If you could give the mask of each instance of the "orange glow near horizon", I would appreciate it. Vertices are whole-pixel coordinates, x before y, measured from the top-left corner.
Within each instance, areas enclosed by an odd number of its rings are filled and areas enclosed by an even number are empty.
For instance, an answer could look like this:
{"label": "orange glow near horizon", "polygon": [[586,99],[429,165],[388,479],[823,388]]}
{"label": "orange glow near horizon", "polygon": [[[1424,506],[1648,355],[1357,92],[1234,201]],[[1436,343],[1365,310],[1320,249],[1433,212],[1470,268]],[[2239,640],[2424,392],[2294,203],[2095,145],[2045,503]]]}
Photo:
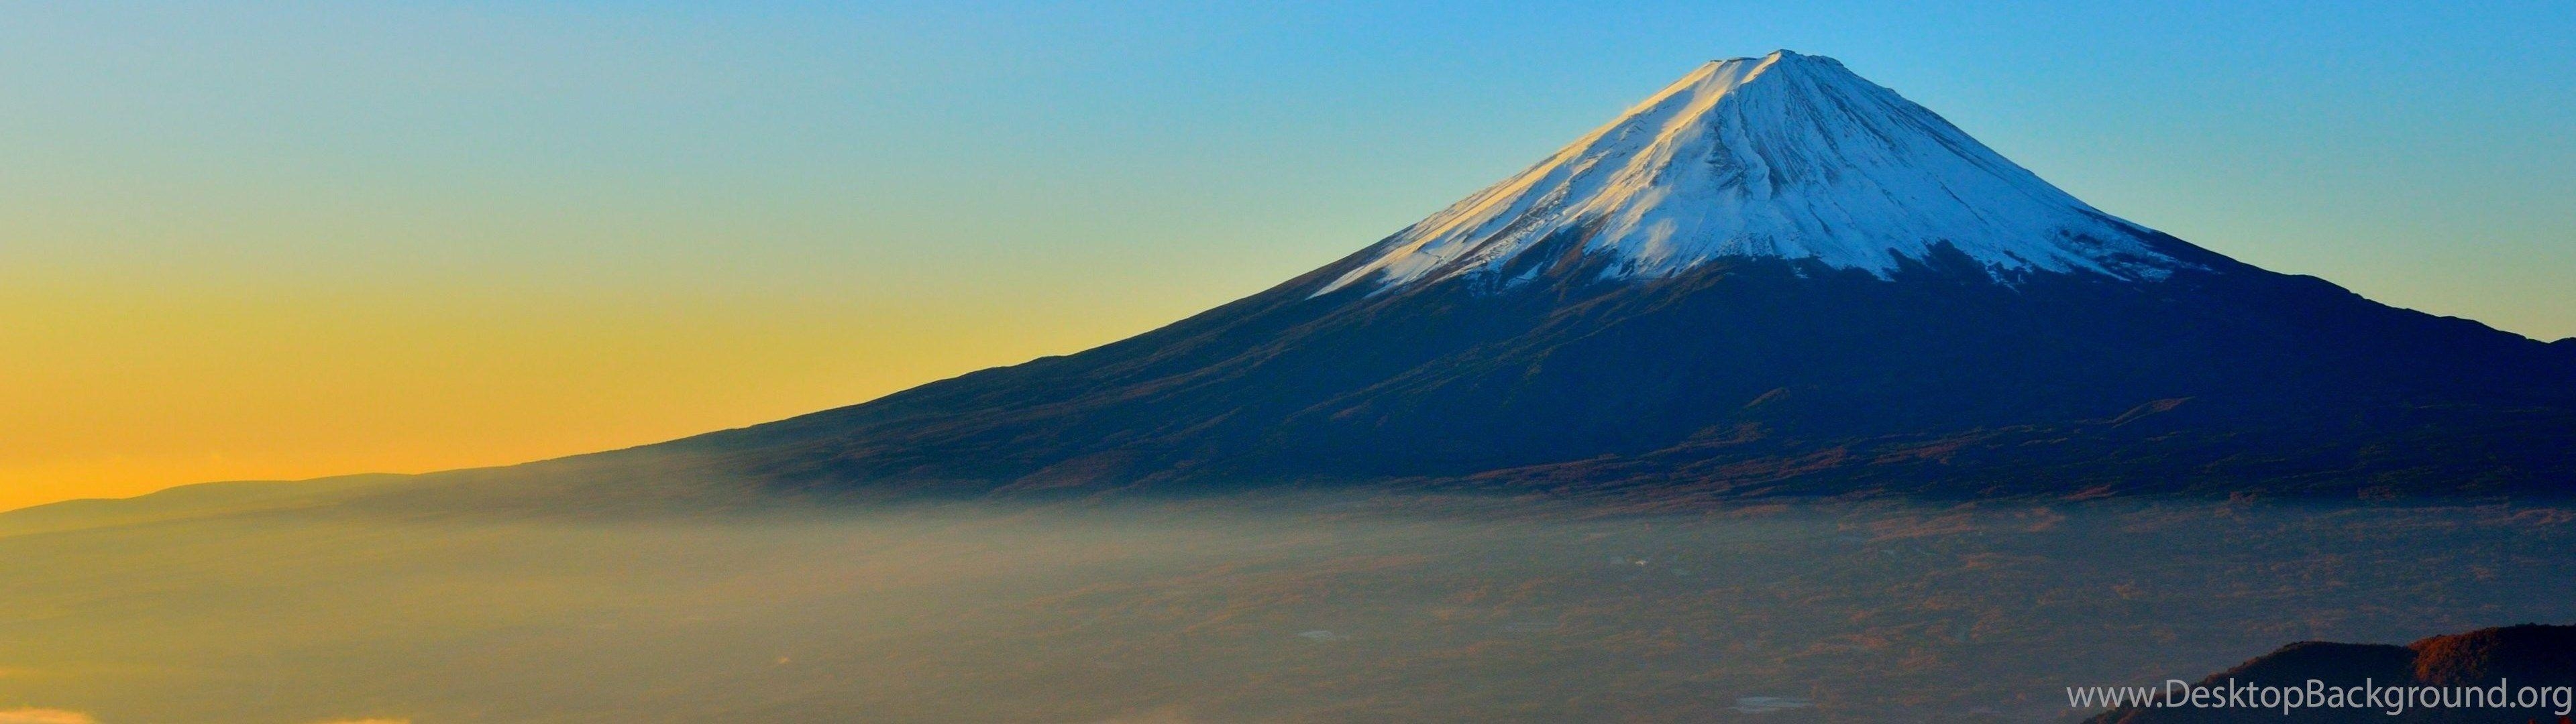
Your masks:
{"label": "orange glow near horizon", "polygon": [[615,299],[504,293],[441,295],[356,290],[232,293],[204,289],[83,291],[20,284],[0,288],[0,380],[0,441],[0,511],[74,498],[124,497],[189,483],[251,479],[296,479],[364,472],[417,472],[511,463],[637,445],[855,403],[922,382],[1090,345],[1152,324],[1136,315],[1096,309],[1040,317],[969,309],[930,314],[889,307],[779,299]]}

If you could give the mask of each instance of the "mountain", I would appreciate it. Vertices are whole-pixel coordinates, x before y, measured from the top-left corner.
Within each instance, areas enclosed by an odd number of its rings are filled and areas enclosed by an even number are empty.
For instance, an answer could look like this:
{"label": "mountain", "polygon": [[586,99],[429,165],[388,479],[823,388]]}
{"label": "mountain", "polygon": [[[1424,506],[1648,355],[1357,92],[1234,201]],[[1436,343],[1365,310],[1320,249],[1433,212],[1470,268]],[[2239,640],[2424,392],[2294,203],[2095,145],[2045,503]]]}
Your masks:
{"label": "mountain", "polygon": [[863,404],[658,445],[540,465],[614,485],[722,474],[765,489],[854,495],[1203,490],[1248,485],[1404,480],[1413,485],[1672,497],[1887,492],[1942,496],[2264,492],[2340,496],[2558,494],[2576,479],[2576,354],[2473,322],[2383,306],[2319,279],[2268,272],[2097,210],[2015,165],[1932,112],[1822,57],[1783,52],[1709,63],[1534,166],[1356,253],[1257,294],[1099,349],[934,382]]}
{"label": "mountain", "polygon": [[[2304,687],[2311,678],[2336,687],[2493,687],[2504,681],[2508,695],[2523,687],[2576,687],[2576,627],[2527,624],[2424,638],[2406,646],[2300,641],[2194,683],[2215,688],[2232,681],[2239,686]],[[2322,707],[2285,714],[2279,708],[2120,708],[2089,719],[2088,724],[2168,724],[2245,722],[2437,722],[2516,724],[2538,721],[2563,721],[2565,700],[2541,699],[2542,706],[2516,709],[2461,706],[2418,707],[2411,704],[2395,716],[2386,713],[2398,707]],[[2465,695],[2453,692],[2449,701],[2466,704]]]}

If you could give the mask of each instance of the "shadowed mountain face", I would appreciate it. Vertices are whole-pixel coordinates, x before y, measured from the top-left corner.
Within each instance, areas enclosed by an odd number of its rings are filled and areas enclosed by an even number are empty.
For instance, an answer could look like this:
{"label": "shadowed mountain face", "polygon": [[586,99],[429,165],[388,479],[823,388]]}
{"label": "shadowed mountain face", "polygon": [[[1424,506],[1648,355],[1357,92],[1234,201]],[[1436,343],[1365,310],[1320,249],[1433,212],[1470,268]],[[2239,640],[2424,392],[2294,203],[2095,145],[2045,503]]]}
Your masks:
{"label": "shadowed mountain face", "polygon": [[1117,344],[937,382],[860,405],[633,450],[556,462],[616,481],[623,470],[670,474],[672,461],[776,489],[855,494],[1176,491],[1291,482],[1415,479],[1418,484],[1673,496],[1890,491],[1939,496],[2259,491],[2335,495],[2558,493],[2576,476],[2576,354],[2475,323],[2382,306],[2321,280],[2264,271],[2094,210],[2006,161],[1935,115],[1825,59],[1785,53],[1710,64],[1537,166],[1373,246],[1271,289]]}
{"label": "shadowed mountain face", "polygon": [[[2295,643],[2199,681],[2200,685],[2217,686],[2229,682],[2266,686],[2302,686],[2311,678],[2332,686],[2427,687],[2492,687],[2504,682],[2509,692],[2525,686],[2541,688],[2576,686],[2576,626],[2519,625],[2425,638],[2406,646],[2313,642]],[[2514,724],[2537,721],[2561,721],[2564,701],[2546,701],[2537,707],[2495,708],[2467,705],[2465,694],[2456,694],[2444,705],[2406,709],[2397,706],[2321,708],[2284,714],[2280,709],[2216,708],[2123,708],[2094,717],[2089,724],[2167,724],[2245,722],[2356,722],[2375,721]]]}

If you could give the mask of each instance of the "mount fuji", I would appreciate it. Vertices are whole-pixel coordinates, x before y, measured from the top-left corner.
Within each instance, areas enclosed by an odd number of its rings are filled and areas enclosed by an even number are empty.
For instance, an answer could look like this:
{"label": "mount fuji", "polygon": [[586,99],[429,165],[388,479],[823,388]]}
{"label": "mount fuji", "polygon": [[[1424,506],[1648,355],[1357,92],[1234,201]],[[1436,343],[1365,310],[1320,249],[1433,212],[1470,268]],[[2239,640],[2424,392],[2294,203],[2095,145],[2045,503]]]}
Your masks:
{"label": "mount fuji", "polygon": [[655,445],[484,473],[507,478],[535,471],[616,486],[719,476],[768,490],[841,496],[1087,494],[1361,482],[1681,500],[1747,495],[1891,493],[1932,496],[2273,493],[2354,497],[2563,494],[2576,482],[2576,352],[2462,320],[2380,305],[2319,279],[2262,270],[2097,210],[2021,168],[1930,111],[1826,58],[1786,52],[1707,63],[1534,166],[1347,257],[1249,297],[1104,347],[943,380],[853,406]]}

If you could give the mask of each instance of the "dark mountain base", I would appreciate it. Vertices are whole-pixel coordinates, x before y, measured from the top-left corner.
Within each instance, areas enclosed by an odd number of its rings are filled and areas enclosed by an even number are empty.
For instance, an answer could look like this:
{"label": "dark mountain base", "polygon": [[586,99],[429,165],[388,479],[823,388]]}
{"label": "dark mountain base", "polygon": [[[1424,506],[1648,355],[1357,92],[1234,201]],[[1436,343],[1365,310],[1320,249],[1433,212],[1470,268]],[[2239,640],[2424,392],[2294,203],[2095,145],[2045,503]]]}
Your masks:
{"label": "dark mountain base", "polygon": [[1357,290],[1307,296],[1349,261],[1153,332],[1092,350],[932,383],[866,404],[659,445],[546,464],[615,486],[622,477],[716,476],[771,491],[858,497],[1188,493],[1282,484],[1402,481],[1407,485],[1668,497],[1890,493],[1937,497],[2167,493],[2352,497],[2564,495],[2576,473],[2576,355],[2472,322],[2382,306],[2315,279],[2266,273],[2159,236],[2175,255],[2206,266],[2147,284],[2083,274],[1994,275],[1957,254],[1938,255],[1886,278],[1771,258],[1719,261],[1667,280],[1601,282],[1597,262],[1569,249],[1533,283],[1498,289],[1460,280],[1368,296]]}

